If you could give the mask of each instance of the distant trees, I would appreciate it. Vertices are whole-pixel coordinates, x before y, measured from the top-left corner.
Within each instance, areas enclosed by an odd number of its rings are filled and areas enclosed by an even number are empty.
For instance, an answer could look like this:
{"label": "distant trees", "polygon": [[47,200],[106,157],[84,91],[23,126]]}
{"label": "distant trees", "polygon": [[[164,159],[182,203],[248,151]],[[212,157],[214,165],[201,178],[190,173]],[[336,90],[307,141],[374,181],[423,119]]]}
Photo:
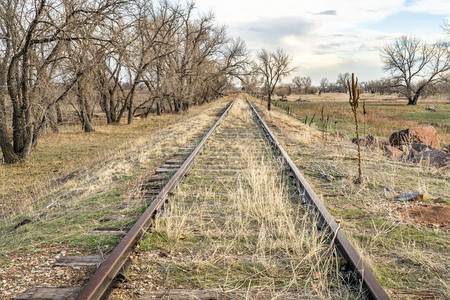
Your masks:
{"label": "distant trees", "polygon": [[365,84],[365,91],[373,93],[378,93],[381,95],[387,94],[391,94],[395,92],[395,88],[394,88],[396,84],[394,80],[393,79],[385,78],[380,78],[382,79],[374,80],[370,81]]}
{"label": "distant trees", "polygon": [[275,90],[275,93],[280,97],[284,99],[292,93],[292,89],[290,84],[279,85]]}
{"label": "distant trees", "polygon": [[350,75],[347,71],[346,73],[339,73],[338,77],[336,81],[336,87],[340,93],[346,93],[348,90],[348,83],[350,79]]}
{"label": "distant trees", "polygon": [[[53,127],[59,117],[59,105],[64,101],[71,103],[85,132],[93,131],[92,118],[95,106],[100,107],[105,114],[108,124],[120,122],[125,115],[130,123],[135,115],[146,117],[151,112],[160,113],[165,110],[178,112],[186,109],[191,105],[207,102],[221,95],[228,86],[232,77],[242,73],[248,63],[244,41],[229,39],[224,28],[215,25],[213,14],[194,15],[194,4],[174,4],[165,0],[156,1],[136,0],[129,1],[117,0],[9,0],[0,2],[0,145],[4,163],[13,163],[27,158],[42,132],[49,125]],[[139,89],[145,91],[146,98],[136,102],[136,94]],[[286,70],[280,69],[277,78],[282,77]],[[278,60],[284,57],[275,56]]]}
{"label": "distant trees", "polygon": [[408,101],[408,105],[416,105],[419,98],[426,88],[429,86],[443,81],[444,74],[450,70],[450,51],[448,42],[440,42],[433,44],[428,44],[415,37],[404,36],[395,40],[394,43],[386,46],[381,51],[381,57],[384,64],[384,70],[390,72],[398,92],[406,97]]}
{"label": "distant trees", "polygon": [[320,82],[320,83],[319,87],[322,92],[326,92],[328,91],[329,83],[328,79],[326,78],[322,78]]}
{"label": "distant trees", "polygon": [[304,93],[306,94],[311,92],[311,88],[312,84],[311,78],[308,76],[303,77],[297,76],[293,78],[292,82],[295,86],[296,88],[300,90]]}
{"label": "distant trees", "polygon": [[246,75],[239,76],[239,78],[241,85],[243,91],[247,93],[254,94],[258,93],[259,87],[261,86],[262,82],[261,78],[255,74],[250,71],[249,74],[244,74]]}
{"label": "distant trees", "polygon": [[275,52],[270,52],[265,49],[260,50],[257,54],[257,60],[255,65],[255,69],[256,73],[262,76],[264,84],[264,89],[267,95],[268,103],[268,110],[272,109],[271,108],[271,97],[274,91],[276,86],[282,78],[290,74],[294,70],[290,66],[292,58],[288,55],[279,47]]}

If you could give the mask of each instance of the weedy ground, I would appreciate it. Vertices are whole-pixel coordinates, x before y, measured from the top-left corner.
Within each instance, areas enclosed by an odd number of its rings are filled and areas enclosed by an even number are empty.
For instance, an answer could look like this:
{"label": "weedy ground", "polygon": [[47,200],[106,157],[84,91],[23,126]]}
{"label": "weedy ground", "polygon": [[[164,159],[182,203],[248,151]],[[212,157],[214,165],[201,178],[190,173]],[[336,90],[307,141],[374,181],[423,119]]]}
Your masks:
{"label": "weedy ground", "polygon": [[[361,95],[359,111],[360,128],[362,134],[364,123],[366,128],[366,134],[372,134],[377,136],[386,141],[392,133],[403,129],[420,126],[434,126],[438,133],[442,146],[450,145],[450,101],[441,97],[420,99],[417,105],[406,105],[407,101],[394,95],[382,95],[365,93]],[[315,114],[313,124],[322,129],[321,112],[322,107],[324,107],[324,117],[325,121],[329,116],[328,129],[329,132],[338,132],[350,135],[351,137],[355,136],[352,112],[348,102],[348,94],[338,93],[323,93],[320,97],[316,95],[290,95],[287,102],[276,101],[275,104],[281,108],[286,109],[289,105],[291,113],[304,122],[308,116],[307,124]],[[428,106],[432,106],[437,110],[435,112],[424,109]],[[364,102],[365,104],[366,114],[362,115]]]}
{"label": "weedy ground", "polygon": [[[81,284],[86,277],[69,277],[71,270],[50,267],[51,261],[62,255],[107,253],[118,240],[116,236],[100,235],[88,235],[94,228],[103,227],[127,228],[144,208],[140,197],[132,197],[142,176],[157,167],[188,141],[194,144],[199,132],[204,132],[216,119],[216,113],[227,103],[225,99],[216,103],[191,110],[187,115],[167,115],[136,122],[130,126],[96,126],[96,133],[84,134],[77,128],[69,126],[61,129],[61,133],[44,137],[28,162],[11,166],[0,165],[0,296],[7,298],[29,287],[48,283],[51,278],[59,278],[59,285]],[[272,129],[333,215],[341,222],[341,227],[359,249],[375,274],[394,299],[450,298],[449,256],[450,242],[447,227],[434,226],[430,228],[416,223],[407,213],[409,208],[425,205],[432,207],[448,207],[450,185],[448,175],[439,173],[432,167],[412,165],[363,149],[363,171],[366,178],[363,185],[352,184],[356,173],[356,147],[348,141],[330,138],[323,142],[321,132],[275,108],[264,116]],[[225,187],[227,181],[219,182],[215,173],[206,178],[201,170],[205,186],[203,191],[193,191],[198,197],[192,197],[187,190],[180,190],[179,203],[212,199],[218,203],[223,198],[243,199],[241,206],[253,211],[244,200],[250,194],[242,193],[240,188],[232,190]],[[420,103],[416,108],[402,104],[386,107],[399,111],[383,119],[386,124],[396,119],[395,130],[404,128],[410,118],[423,114],[425,119],[416,123],[431,124],[431,113],[420,110],[428,103]],[[280,261],[289,256],[288,251],[280,252],[276,243],[268,247],[250,234],[244,240],[255,252],[255,257],[267,255],[267,263],[278,260],[267,254],[280,253]],[[406,190],[420,190],[425,192],[424,203],[401,203],[394,200],[395,195]],[[154,243],[169,238],[162,232],[182,222],[178,220],[171,223],[158,225],[161,237],[149,235],[140,246],[152,252]],[[222,264],[230,261],[224,258],[221,265],[234,270],[237,265],[246,274],[246,270],[272,272],[263,266],[248,264]],[[320,272],[313,275],[311,282],[317,282],[314,288],[305,292],[326,297],[328,292],[318,284],[324,278]],[[239,176],[244,191],[251,182],[245,161],[241,161],[243,169]],[[190,239],[190,231],[183,231],[170,242],[180,248],[183,241]],[[213,278],[217,275],[216,265],[200,265],[196,276],[204,267]],[[205,223],[217,227],[229,222],[225,217],[217,226],[211,222],[213,212],[207,211]],[[269,220],[258,221],[251,216],[251,225],[260,228],[269,224]],[[261,168],[254,171],[259,176],[273,167],[271,163],[267,166],[261,162]],[[163,259],[168,252],[160,251],[157,258],[168,264],[170,257]],[[449,112],[443,102],[436,102],[435,108]],[[168,217],[181,215],[174,206],[168,213]],[[443,142],[448,143],[448,138],[442,137],[442,126],[436,126]],[[223,243],[216,248],[226,253],[228,243]],[[265,276],[262,281],[270,291],[271,282]],[[298,224],[302,225],[301,214],[294,210]],[[343,98],[339,108],[350,110]],[[246,279],[243,286],[255,282],[252,276]],[[301,286],[304,279],[299,274],[295,283]],[[316,103],[313,111],[319,115],[321,105]],[[448,112],[440,122],[448,125]],[[232,255],[241,255],[245,259],[245,253],[229,251]],[[227,200],[230,207],[238,207],[236,203]],[[338,121],[337,130],[346,131],[341,125]],[[289,266],[278,272],[296,269]],[[318,253],[328,250],[320,246]],[[306,258],[309,264],[316,258]],[[349,122],[348,133],[353,130]],[[265,228],[268,235],[274,233]],[[335,293],[341,293],[335,285]],[[306,241],[312,236],[309,231]],[[411,109],[411,115],[404,114]]]}
{"label": "weedy ground", "polygon": [[123,284],[121,290],[115,290],[112,299],[120,299],[142,295],[149,297],[157,290],[183,290],[188,295],[195,295],[195,290],[220,290],[233,299],[354,299],[359,297],[358,292],[350,292],[349,287],[342,285],[339,270],[339,264],[328,241],[330,237],[318,231],[314,219],[299,202],[299,196],[289,182],[283,164],[274,154],[255,120],[248,104],[241,98],[234,105],[229,114],[207,145],[187,178],[171,201],[166,211],[158,216],[154,228],[140,244],[127,274],[128,282]]}
{"label": "weedy ground", "polygon": [[[143,176],[151,172],[181,148],[189,144],[196,145],[205,132],[217,119],[217,113],[228,103],[229,99],[223,99],[214,103],[190,110],[187,114],[177,115],[166,115],[145,120],[135,120],[133,125],[98,126],[95,133],[85,134],[72,127],[63,128],[60,133],[43,138],[28,162],[15,165],[0,165],[1,198],[0,243],[0,298],[7,297],[34,285],[45,284],[48,279],[44,274],[52,274],[51,262],[56,256],[77,254],[107,253],[119,240],[118,236],[103,234],[90,235],[93,229],[102,228],[126,228],[132,225],[145,208],[145,204],[136,193]],[[36,261],[42,262],[31,267],[26,263]]]}
{"label": "weedy ground", "polygon": [[[353,184],[357,174],[357,160],[356,146],[348,141],[328,136],[326,141],[322,139],[322,132],[306,125],[296,118],[286,115],[285,111],[277,108],[268,113],[265,106],[259,105],[264,114],[264,119],[268,122],[291,157],[310,183],[317,194],[321,197],[331,214],[340,221],[341,227],[361,253],[380,282],[389,292],[394,299],[448,299],[450,295],[450,251],[449,217],[448,210],[450,202],[450,179],[448,174],[442,174],[432,167],[422,166],[406,163],[400,160],[387,158],[383,155],[363,147],[362,160],[363,172],[365,179],[363,184]],[[446,223],[426,224],[419,224],[408,213],[409,209],[431,207],[447,212]],[[402,192],[419,190],[426,194],[422,203],[406,203],[397,201],[393,198]],[[254,99],[257,104],[261,101]],[[395,118],[402,118],[401,114]]]}

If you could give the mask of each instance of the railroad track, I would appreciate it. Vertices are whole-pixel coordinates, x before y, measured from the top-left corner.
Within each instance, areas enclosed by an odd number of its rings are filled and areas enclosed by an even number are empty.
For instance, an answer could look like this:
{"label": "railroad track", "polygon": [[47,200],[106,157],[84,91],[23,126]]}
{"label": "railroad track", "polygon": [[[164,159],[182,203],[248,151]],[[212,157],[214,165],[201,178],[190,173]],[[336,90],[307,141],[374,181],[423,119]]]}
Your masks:
{"label": "railroad track", "polygon": [[[184,161],[179,158],[169,160],[146,184],[148,197],[155,199],[118,245],[104,260],[95,273],[83,287],[71,287],[28,291],[15,299],[69,298],[84,299],[139,297],[147,299],[273,299],[301,299],[309,297],[333,297],[353,294],[371,299],[390,299],[321,202],[250,102],[241,99],[227,105],[219,119]],[[161,180],[173,172],[171,179],[161,188]],[[116,283],[119,274],[126,282]],[[146,235],[147,230],[153,223],[152,230]],[[122,275],[127,265],[129,272]],[[116,290],[110,289],[113,284],[117,286]]]}

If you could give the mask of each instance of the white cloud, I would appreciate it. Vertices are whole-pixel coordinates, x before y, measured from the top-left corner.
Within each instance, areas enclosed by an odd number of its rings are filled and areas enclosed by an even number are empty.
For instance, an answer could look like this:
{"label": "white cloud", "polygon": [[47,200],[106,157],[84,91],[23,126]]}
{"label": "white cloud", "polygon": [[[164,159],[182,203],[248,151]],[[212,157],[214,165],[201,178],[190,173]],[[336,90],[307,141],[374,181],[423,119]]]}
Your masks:
{"label": "white cloud", "polygon": [[422,32],[424,40],[431,41],[440,39],[445,35],[439,28],[423,31],[419,21],[416,28],[405,28],[403,32],[385,32],[380,29],[376,30],[374,26],[383,22],[389,17],[401,13],[416,12],[442,16],[444,12],[450,13],[450,0],[362,0],[358,1],[350,0],[328,0],[314,1],[280,0],[265,4],[260,1],[245,1],[239,0],[217,1],[197,0],[197,7],[202,11],[212,10],[215,14],[218,23],[227,25],[230,35],[240,37],[245,40],[250,50],[257,50],[261,48],[273,49],[281,47],[294,57],[294,64],[298,66],[302,75],[310,75],[316,84],[323,77],[330,77],[329,81],[334,81],[338,73],[353,71],[360,74],[361,80],[370,80],[383,76],[381,62],[379,58],[379,49],[397,37],[405,34],[417,34]]}
{"label": "white cloud", "polygon": [[406,4],[406,9],[407,11],[423,13],[440,15],[445,14],[449,14],[450,12],[450,1],[446,0],[415,0],[408,4]]}

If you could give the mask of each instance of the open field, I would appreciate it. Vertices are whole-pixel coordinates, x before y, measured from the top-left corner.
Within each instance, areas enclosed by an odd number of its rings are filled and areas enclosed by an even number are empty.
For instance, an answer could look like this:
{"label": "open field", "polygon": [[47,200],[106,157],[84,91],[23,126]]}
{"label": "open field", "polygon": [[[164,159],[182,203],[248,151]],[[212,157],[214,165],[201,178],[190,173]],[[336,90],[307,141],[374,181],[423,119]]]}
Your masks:
{"label": "open field", "polygon": [[[359,119],[361,122],[361,135],[363,132],[363,123],[366,122],[366,134],[372,134],[381,137],[385,142],[393,132],[408,128],[420,126],[427,126],[431,125],[435,127],[443,146],[450,144],[450,100],[445,98],[445,96],[441,97],[426,99],[420,99],[417,105],[406,105],[407,101],[394,95],[362,94],[360,101],[360,114]],[[348,94],[336,93],[323,93],[320,97],[316,95],[290,95],[288,98],[289,102],[276,102],[275,105],[284,108],[289,105],[291,109],[291,113],[295,114],[299,119],[304,121],[306,116],[308,116],[308,124],[315,113],[314,124],[321,127],[321,110],[324,106],[324,114],[325,120],[329,115],[329,132],[336,131],[354,136],[354,128],[353,115],[348,100]],[[434,106],[436,112],[425,110],[425,106]],[[367,113],[364,117],[362,114],[364,101]]]}

